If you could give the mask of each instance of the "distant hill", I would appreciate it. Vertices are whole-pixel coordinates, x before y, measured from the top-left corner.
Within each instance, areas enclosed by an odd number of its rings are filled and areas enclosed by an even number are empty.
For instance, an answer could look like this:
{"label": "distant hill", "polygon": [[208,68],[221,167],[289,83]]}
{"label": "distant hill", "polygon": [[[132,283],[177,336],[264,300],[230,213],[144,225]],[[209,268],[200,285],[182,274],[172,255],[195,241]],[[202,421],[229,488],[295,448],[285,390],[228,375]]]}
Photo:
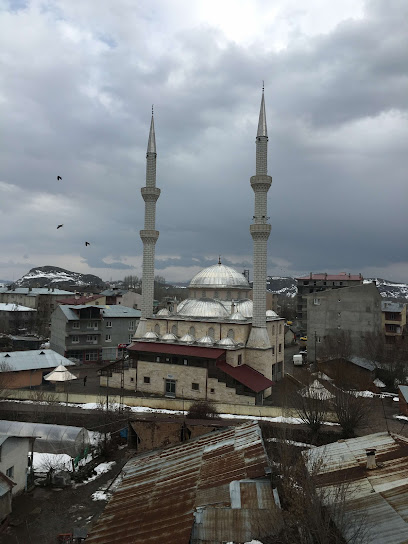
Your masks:
{"label": "distant hill", "polygon": [[86,288],[105,288],[105,282],[97,276],[90,274],[85,274],[69,271],[65,269],[53,266],[37,267],[32,269],[20,279],[14,282],[15,287],[47,287],[51,285],[61,289],[71,290],[75,289],[82,290],[86,290]]}

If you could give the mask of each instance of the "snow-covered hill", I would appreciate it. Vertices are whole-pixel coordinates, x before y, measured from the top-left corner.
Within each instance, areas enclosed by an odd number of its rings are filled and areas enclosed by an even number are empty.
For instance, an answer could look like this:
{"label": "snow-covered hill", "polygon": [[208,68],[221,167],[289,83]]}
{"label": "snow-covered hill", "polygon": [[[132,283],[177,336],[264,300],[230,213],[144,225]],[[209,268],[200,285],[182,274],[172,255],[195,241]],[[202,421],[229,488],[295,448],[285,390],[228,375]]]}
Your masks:
{"label": "snow-covered hill", "polygon": [[291,277],[269,276],[267,278],[267,290],[277,294],[292,297],[296,296],[297,291],[295,279]]}
{"label": "snow-covered hill", "polygon": [[51,284],[61,289],[77,288],[79,289],[89,287],[104,287],[105,283],[102,279],[94,275],[88,274],[84,274],[70,271],[54,266],[35,267],[13,284],[17,287],[49,287]]}
{"label": "snow-covered hill", "polygon": [[408,284],[404,283],[399,283],[393,282],[379,278],[367,278],[362,282],[366,283],[375,282],[378,289],[383,297],[387,299],[393,299],[397,301],[408,301]]}

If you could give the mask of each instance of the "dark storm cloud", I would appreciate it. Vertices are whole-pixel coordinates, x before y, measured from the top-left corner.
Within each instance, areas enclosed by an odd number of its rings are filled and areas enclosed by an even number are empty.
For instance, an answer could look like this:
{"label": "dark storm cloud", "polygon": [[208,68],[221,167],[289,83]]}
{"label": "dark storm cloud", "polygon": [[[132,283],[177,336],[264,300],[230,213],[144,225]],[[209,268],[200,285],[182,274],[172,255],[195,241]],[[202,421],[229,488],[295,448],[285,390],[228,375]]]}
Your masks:
{"label": "dark storm cloud", "polygon": [[[157,203],[157,227],[161,232],[156,248],[156,267],[165,273],[167,267],[209,266],[222,254],[224,263],[248,269],[253,245],[248,229],[253,215],[253,195],[248,179],[255,173],[255,138],[260,98],[260,81],[265,78],[269,139],[269,171],[274,179],[267,204],[272,226],[269,248],[269,267],[291,271],[379,268],[408,261],[403,233],[407,231],[406,199],[408,78],[406,60],[408,37],[404,23],[408,9],[405,2],[367,2],[362,18],[346,20],[321,36],[295,35],[283,50],[270,50],[267,38],[249,46],[226,39],[221,30],[205,24],[172,32],[143,4],[132,10],[125,6],[121,18],[113,17],[103,1],[94,10],[85,3],[77,6],[59,0],[42,11],[34,1],[11,13],[4,12],[0,45],[4,55],[0,109],[4,127],[1,151],[0,228],[5,234],[5,251],[24,273],[21,257],[29,252],[31,260],[69,255],[84,269],[139,269],[142,251],[138,230],[143,228],[144,204],[139,191],[145,180],[145,157],[151,106],[154,102],[158,153],[157,184],[163,192]],[[84,252],[84,240],[91,241],[90,251]],[[64,229],[54,230],[58,223],[64,223]]]}

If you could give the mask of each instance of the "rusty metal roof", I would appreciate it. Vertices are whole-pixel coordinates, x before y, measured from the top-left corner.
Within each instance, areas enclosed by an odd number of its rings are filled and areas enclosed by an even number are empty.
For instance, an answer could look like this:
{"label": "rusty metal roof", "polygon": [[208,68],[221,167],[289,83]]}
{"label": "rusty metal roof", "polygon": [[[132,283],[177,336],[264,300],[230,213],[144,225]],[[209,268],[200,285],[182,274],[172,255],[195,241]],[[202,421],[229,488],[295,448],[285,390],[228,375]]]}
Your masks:
{"label": "rusty metal roof", "polygon": [[[189,544],[194,522],[194,513],[198,507],[213,505],[231,508],[231,494],[229,488],[231,482],[265,477],[265,469],[269,466],[259,426],[251,421],[234,428],[211,433],[179,445],[138,455],[125,465],[123,480],[107,505],[101,516],[87,538],[87,544],[108,544],[119,542],[123,544],[163,544]],[[260,500],[263,507],[270,504],[270,498],[263,487],[255,502],[251,501],[251,492],[244,487],[241,492],[246,508],[253,502],[253,508],[258,509]]]}
{"label": "rusty metal roof", "polygon": [[[381,432],[357,438],[345,440],[303,452],[310,472],[316,471],[317,488],[326,490],[327,501],[330,505],[330,492],[341,482],[347,482],[346,508],[349,516],[349,523],[341,528],[346,538],[351,536],[354,525],[362,520],[366,527],[368,540],[372,544],[403,544],[408,542],[408,438]],[[370,470],[366,469],[367,459],[366,451],[371,449],[376,449],[375,457],[377,468]]]}

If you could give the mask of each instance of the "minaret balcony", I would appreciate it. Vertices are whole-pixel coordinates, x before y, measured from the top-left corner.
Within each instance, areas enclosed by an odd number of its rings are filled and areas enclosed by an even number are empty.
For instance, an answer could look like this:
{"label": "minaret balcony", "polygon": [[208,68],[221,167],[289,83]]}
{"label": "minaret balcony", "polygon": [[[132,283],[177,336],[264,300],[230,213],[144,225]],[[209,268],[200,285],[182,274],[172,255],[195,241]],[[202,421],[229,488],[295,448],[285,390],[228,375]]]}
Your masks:
{"label": "minaret balcony", "polygon": [[149,230],[145,229],[140,231],[140,236],[143,243],[151,244],[155,244],[157,240],[159,237],[159,231],[155,230]]}
{"label": "minaret balcony", "polygon": [[267,240],[269,237],[271,230],[271,225],[266,223],[255,223],[250,225],[250,233],[254,241],[259,240]]}
{"label": "minaret balcony", "polygon": [[255,175],[250,178],[250,182],[252,189],[253,187],[254,192],[263,192],[267,193],[272,183],[272,177],[267,175]]}
{"label": "minaret balcony", "polygon": [[141,193],[143,198],[145,202],[156,202],[160,195],[161,191],[159,188],[153,187],[142,187],[141,189]]}

